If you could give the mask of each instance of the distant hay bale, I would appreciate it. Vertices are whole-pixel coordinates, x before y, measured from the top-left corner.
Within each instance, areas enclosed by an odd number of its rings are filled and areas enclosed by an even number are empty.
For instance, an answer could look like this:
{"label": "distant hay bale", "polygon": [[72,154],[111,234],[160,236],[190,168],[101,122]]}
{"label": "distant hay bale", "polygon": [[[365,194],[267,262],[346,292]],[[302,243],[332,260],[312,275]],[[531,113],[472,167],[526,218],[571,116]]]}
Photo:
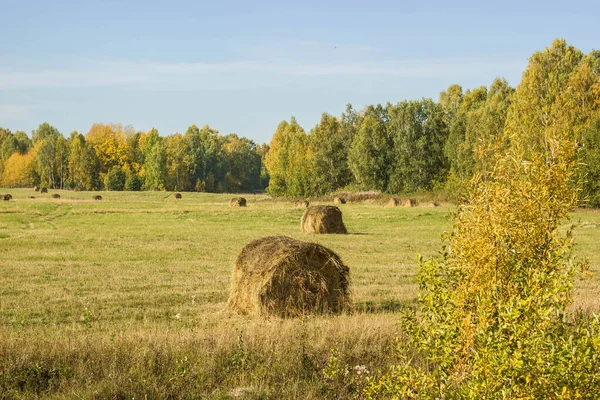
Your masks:
{"label": "distant hay bale", "polygon": [[342,213],[337,206],[311,206],[306,209],[301,219],[301,233],[308,233],[331,234],[346,234],[347,230],[342,219]]}
{"label": "distant hay bale", "polygon": [[153,186],[152,191],[156,192],[160,191],[160,189],[156,187],[154,187]]}
{"label": "distant hay bale", "polygon": [[410,198],[406,200],[404,204],[405,207],[413,207],[417,206],[417,200],[415,199]]}
{"label": "distant hay bale", "polygon": [[398,207],[400,204],[400,199],[396,198],[392,198],[387,202],[388,207]]}
{"label": "distant hay bale", "polygon": [[40,193],[48,193],[48,189],[44,187],[40,189]]}
{"label": "distant hay bale", "polygon": [[295,208],[304,209],[308,207],[309,206],[309,202],[305,200],[298,200],[294,202],[294,204]]}
{"label": "distant hay bale", "polygon": [[12,195],[10,194],[3,194],[5,195],[0,195],[2,198],[2,200],[7,201],[12,200]]}
{"label": "distant hay bale", "polygon": [[333,201],[335,205],[336,204],[346,204],[346,199],[343,197],[334,197]]}
{"label": "distant hay bale", "polygon": [[246,199],[242,197],[238,197],[240,198],[234,198],[230,200],[229,205],[231,207],[246,207]]}
{"label": "distant hay bale", "polygon": [[50,196],[55,199],[60,199],[60,195],[56,193],[55,193]]}
{"label": "distant hay bale", "polygon": [[181,199],[182,197],[183,196],[179,193],[175,193],[174,196],[176,199]]}
{"label": "distant hay bale", "polygon": [[82,190],[78,188],[76,188],[75,187],[74,192],[79,192]]}
{"label": "distant hay bale", "polygon": [[334,252],[318,244],[300,241],[284,236],[271,236],[256,240],[246,245],[242,250],[234,264],[232,286],[227,309],[238,313],[254,315],[274,315],[282,317],[294,317],[314,313],[339,313],[350,308],[349,269]]}
{"label": "distant hay bale", "polygon": [[34,186],[33,190],[34,188],[34,192],[35,190],[36,192],[40,191],[40,188],[38,186]]}
{"label": "distant hay bale", "polygon": [[431,201],[433,202],[427,202],[425,205],[425,206],[430,207],[439,207],[440,205],[441,204],[435,201]]}
{"label": "distant hay bale", "polygon": [[102,196],[98,195],[95,195],[91,198],[94,200],[98,201],[102,200]]}
{"label": "distant hay bale", "polygon": [[29,196],[29,199],[35,199],[35,197],[33,196]]}

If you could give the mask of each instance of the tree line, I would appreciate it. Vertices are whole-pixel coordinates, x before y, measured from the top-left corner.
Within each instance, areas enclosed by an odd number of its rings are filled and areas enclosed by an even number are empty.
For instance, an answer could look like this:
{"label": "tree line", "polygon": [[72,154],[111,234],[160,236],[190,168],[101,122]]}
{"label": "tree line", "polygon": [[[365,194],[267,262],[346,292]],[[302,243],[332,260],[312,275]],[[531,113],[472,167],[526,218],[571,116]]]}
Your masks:
{"label": "tree line", "polygon": [[[578,156],[581,167],[577,178],[584,203],[600,207],[600,118],[591,111],[600,98],[599,86],[589,84],[600,80],[600,50],[585,54],[562,40],[555,40],[548,51],[556,63],[535,62],[540,53],[535,53],[530,60],[535,69],[526,71],[520,84],[515,90],[504,78],[497,78],[490,85],[468,90],[456,84],[441,92],[437,101],[426,99],[371,105],[358,112],[349,104],[340,118],[324,113],[319,123],[307,134],[294,118],[279,124],[265,158],[265,165],[271,179],[267,191],[273,195],[292,197],[321,195],[342,189],[371,190],[393,193],[412,193],[420,191],[442,191],[458,197],[462,196],[465,182],[475,175],[485,176],[491,167],[493,156],[507,152],[509,139],[503,134],[507,129],[513,135],[520,135],[532,126],[524,126],[522,120],[543,129],[553,108],[571,106],[558,102],[560,93],[551,91],[578,73],[579,86],[569,87],[571,101],[588,96],[595,100],[577,111],[579,143]],[[522,86],[547,88],[541,105],[539,98],[524,98],[517,89]],[[542,142],[527,144],[531,151],[550,145]],[[534,116],[537,106],[543,111]]]}
{"label": "tree line", "polygon": [[[162,137],[153,129],[147,132],[135,132],[130,126],[95,124],[85,136],[75,131],[66,139],[51,125],[44,123],[28,137],[25,133],[0,129],[0,183],[4,186],[25,186],[40,185],[63,188],[123,190],[147,190],[156,189],[217,192],[246,192],[266,189],[270,195],[288,197],[318,196],[341,190],[375,190],[391,193],[412,193],[420,191],[441,191],[460,196],[464,181],[476,174],[486,174],[492,154],[505,151],[506,143],[499,143],[506,128],[524,119],[544,125],[544,117],[556,106],[557,94],[547,95],[541,117],[526,119],[537,99],[521,99],[504,78],[497,78],[488,86],[465,90],[456,84],[441,92],[438,99],[405,100],[396,104],[370,105],[356,111],[349,103],[340,117],[324,113],[319,123],[307,133],[294,118],[279,124],[269,144],[258,145],[251,140],[233,134],[222,136],[208,125],[200,129],[193,124],[185,133]],[[600,52],[583,53],[561,40],[555,40],[548,52],[561,61],[559,69],[539,63],[534,80],[523,80],[520,85],[539,85],[550,88],[558,81],[567,79],[581,66],[589,72],[585,79],[597,80],[600,75]],[[584,200],[594,206],[600,206],[600,120],[587,114],[583,108],[578,119],[587,122],[581,132],[579,159],[582,166],[579,178]],[[515,134],[526,127],[511,126]],[[574,92],[573,99],[587,94]],[[594,93],[596,101],[600,101],[600,93]]]}
{"label": "tree line", "polygon": [[269,146],[258,145],[251,140],[232,134],[223,136],[209,126],[199,127],[191,125],[183,135],[178,133],[166,137],[160,136],[156,128],[146,132],[136,132],[132,127],[115,124],[94,124],[86,135],[76,132],[71,133],[68,139],[49,123],[44,123],[32,132],[31,139],[22,130],[14,133],[0,127],[0,184],[9,187],[25,187],[37,185],[53,188],[89,190],[163,190],[225,192],[248,192],[265,189],[268,183],[268,177],[262,161]]}

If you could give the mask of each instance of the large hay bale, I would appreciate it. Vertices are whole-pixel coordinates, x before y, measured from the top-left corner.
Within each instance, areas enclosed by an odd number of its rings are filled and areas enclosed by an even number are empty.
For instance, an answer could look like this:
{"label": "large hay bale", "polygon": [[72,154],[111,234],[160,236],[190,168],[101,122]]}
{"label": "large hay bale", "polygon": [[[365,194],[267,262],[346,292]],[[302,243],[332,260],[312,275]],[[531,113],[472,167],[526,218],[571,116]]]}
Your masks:
{"label": "large hay bale", "polygon": [[333,200],[334,204],[346,204],[346,199],[342,197],[335,197]]}
{"label": "large hay bale", "polygon": [[56,193],[55,193],[50,196],[55,199],[60,199],[60,195]]}
{"label": "large hay bale", "polygon": [[102,200],[102,196],[98,195],[94,195],[92,198],[93,200],[98,201]]}
{"label": "large hay bale", "polygon": [[40,189],[40,193],[48,193],[48,189],[44,187]]}
{"label": "large hay bale", "polygon": [[298,200],[294,202],[295,209],[296,208],[303,209],[308,208],[309,204],[309,202],[305,200]]}
{"label": "large hay bale", "polygon": [[174,195],[175,199],[182,199],[182,195],[179,193],[175,193]]}
{"label": "large hay bale", "polygon": [[400,199],[396,198],[392,198],[387,202],[388,207],[398,207],[400,204]]}
{"label": "large hay bale", "polygon": [[301,220],[301,233],[338,234],[346,234],[347,230],[342,219],[342,213],[337,206],[311,206],[306,209]]}
{"label": "large hay bale", "polygon": [[256,315],[275,315],[283,317],[293,317],[313,313],[339,313],[350,307],[349,270],[342,262],[339,256],[332,251],[318,244],[300,241],[284,236],[272,236],[255,240],[244,247],[234,264],[232,288],[227,308],[238,313]]}
{"label": "large hay bale", "polygon": [[417,200],[415,199],[410,198],[406,200],[404,204],[405,207],[413,207],[417,206]]}
{"label": "large hay bale", "polygon": [[234,198],[230,200],[229,205],[231,207],[246,207],[246,199],[242,197],[238,197],[240,198]]}

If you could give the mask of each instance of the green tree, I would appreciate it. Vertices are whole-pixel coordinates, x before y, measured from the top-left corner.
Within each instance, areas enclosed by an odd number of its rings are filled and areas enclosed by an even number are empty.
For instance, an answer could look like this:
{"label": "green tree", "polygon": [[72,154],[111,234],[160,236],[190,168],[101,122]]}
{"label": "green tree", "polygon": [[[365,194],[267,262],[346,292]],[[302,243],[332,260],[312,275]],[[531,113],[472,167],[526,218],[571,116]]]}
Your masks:
{"label": "green tree", "polygon": [[256,151],[257,147],[253,141],[245,138],[239,138],[236,134],[231,134],[224,137],[223,152],[224,165],[227,172],[225,176],[225,182],[227,190],[231,192],[250,192],[260,187],[261,162],[262,156]]}
{"label": "green tree", "polygon": [[436,184],[444,181],[448,167],[448,163],[444,153],[444,146],[448,135],[442,107],[429,99],[424,99],[419,101],[404,101],[394,106],[388,105],[388,111],[389,121],[387,125],[388,133],[393,142],[393,150],[392,161],[388,167],[390,177],[388,190],[392,192],[413,192],[421,190],[431,190]]}
{"label": "green tree", "polygon": [[141,145],[144,158],[143,165],[143,174],[145,181],[144,187],[147,189],[164,189],[164,185],[167,174],[167,159],[163,145],[163,140],[156,129],[152,129],[145,135],[142,147]]}
{"label": "green tree", "polygon": [[212,129],[206,124],[202,129],[198,129],[196,125],[191,125],[185,133],[185,138],[190,149],[190,157],[189,164],[191,171],[191,175],[194,182],[195,190],[200,191],[213,192],[217,190],[217,183],[222,174],[222,169],[221,160],[219,156],[221,152],[221,141],[217,130]]}
{"label": "green tree", "polygon": [[70,134],[69,143],[68,168],[71,187],[86,190],[92,190],[98,188],[98,171],[99,167],[97,158],[94,149],[87,144],[84,136],[75,131]]}
{"label": "green tree", "polygon": [[312,192],[316,194],[323,194],[332,192],[347,185],[352,182],[353,178],[352,173],[348,165],[348,154],[352,142],[353,136],[349,129],[345,129],[340,119],[325,113],[323,113],[319,124],[312,129],[309,136],[310,144],[312,151],[312,169],[314,173],[313,189]]}
{"label": "green tree", "polygon": [[390,165],[392,161],[392,141],[388,134],[386,125],[388,117],[387,112],[380,104],[375,107],[370,106],[366,109],[362,118],[357,132],[353,139],[349,152],[348,159],[348,163],[358,185],[364,189],[387,190],[389,179]]}
{"label": "green tree", "polygon": [[311,150],[308,138],[301,126],[297,122],[293,116],[289,123],[285,121],[280,123],[270,143],[268,152],[265,157],[265,164],[270,178],[267,192],[275,196],[283,196],[290,197],[307,196],[311,194],[312,182],[311,157]]}

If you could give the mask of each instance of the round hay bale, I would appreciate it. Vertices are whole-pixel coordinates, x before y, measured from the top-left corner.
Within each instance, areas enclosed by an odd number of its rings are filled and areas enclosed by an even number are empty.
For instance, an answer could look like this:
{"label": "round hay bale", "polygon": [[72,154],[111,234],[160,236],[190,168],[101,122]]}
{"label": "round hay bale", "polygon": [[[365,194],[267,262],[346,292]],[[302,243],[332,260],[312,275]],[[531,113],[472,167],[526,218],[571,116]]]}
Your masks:
{"label": "round hay bale", "polygon": [[6,201],[12,200],[12,195],[10,194],[4,194],[6,195],[1,195],[3,200]]}
{"label": "round hay bale", "polygon": [[29,199],[35,199],[35,197],[33,196],[29,196]]}
{"label": "round hay bale", "polygon": [[38,186],[34,186],[33,190],[34,188],[34,192],[35,190],[36,192],[40,191],[40,188]]}
{"label": "round hay bale", "polygon": [[311,206],[306,209],[301,220],[301,233],[334,234],[347,234],[347,230],[342,219],[342,213],[337,206]]}
{"label": "round hay bale", "polygon": [[175,193],[174,196],[176,199],[181,199],[182,197],[183,196],[179,193]]}
{"label": "round hay bale", "polygon": [[298,200],[294,202],[295,209],[296,208],[303,209],[308,208],[309,204],[309,202],[305,200]]}
{"label": "round hay bale", "polygon": [[80,188],[76,188],[75,187],[74,192],[79,192],[82,190]]}
{"label": "round hay bale", "polygon": [[388,207],[398,207],[400,204],[400,199],[396,198],[392,198],[387,202]]}
{"label": "round hay bale", "polygon": [[56,193],[55,193],[50,196],[55,199],[60,199],[60,195]]}
{"label": "round hay bale", "polygon": [[238,197],[240,198],[234,198],[230,200],[229,205],[231,207],[246,207],[246,199],[242,197]]}
{"label": "round hay bale", "polygon": [[417,206],[417,200],[415,199],[410,198],[406,200],[404,204],[405,207],[413,207]]}
{"label": "round hay bale", "polygon": [[154,187],[153,186],[152,191],[156,192],[160,191],[160,189],[156,187]]}
{"label": "round hay bale", "polygon": [[102,196],[98,195],[94,195],[92,198],[93,200],[98,201],[102,200]]}
{"label": "round hay bale", "polygon": [[342,197],[335,197],[333,200],[334,204],[346,204],[346,199]]}
{"label": "round hay bale", "polygon": [[44,187],[40,189],[40,193],[48,193],[48,189]]}
{"label": "round hay bale", "polygon": [[426,206],[429,207],[439,207],[440,205],[441,204],[435,201],[430,202],[426,203]]}
{"label": "round hay bale", "polygon": [[283,317],[294,317],[314,313],[338,313],[350,308],[349,268],[345,266],[338,255],[321,245],[297,240],[284,236],[272,236],[255,240],[244,247],[234,263],[232,286],[227,309],[243,314],[258,315],[275,315]]}

